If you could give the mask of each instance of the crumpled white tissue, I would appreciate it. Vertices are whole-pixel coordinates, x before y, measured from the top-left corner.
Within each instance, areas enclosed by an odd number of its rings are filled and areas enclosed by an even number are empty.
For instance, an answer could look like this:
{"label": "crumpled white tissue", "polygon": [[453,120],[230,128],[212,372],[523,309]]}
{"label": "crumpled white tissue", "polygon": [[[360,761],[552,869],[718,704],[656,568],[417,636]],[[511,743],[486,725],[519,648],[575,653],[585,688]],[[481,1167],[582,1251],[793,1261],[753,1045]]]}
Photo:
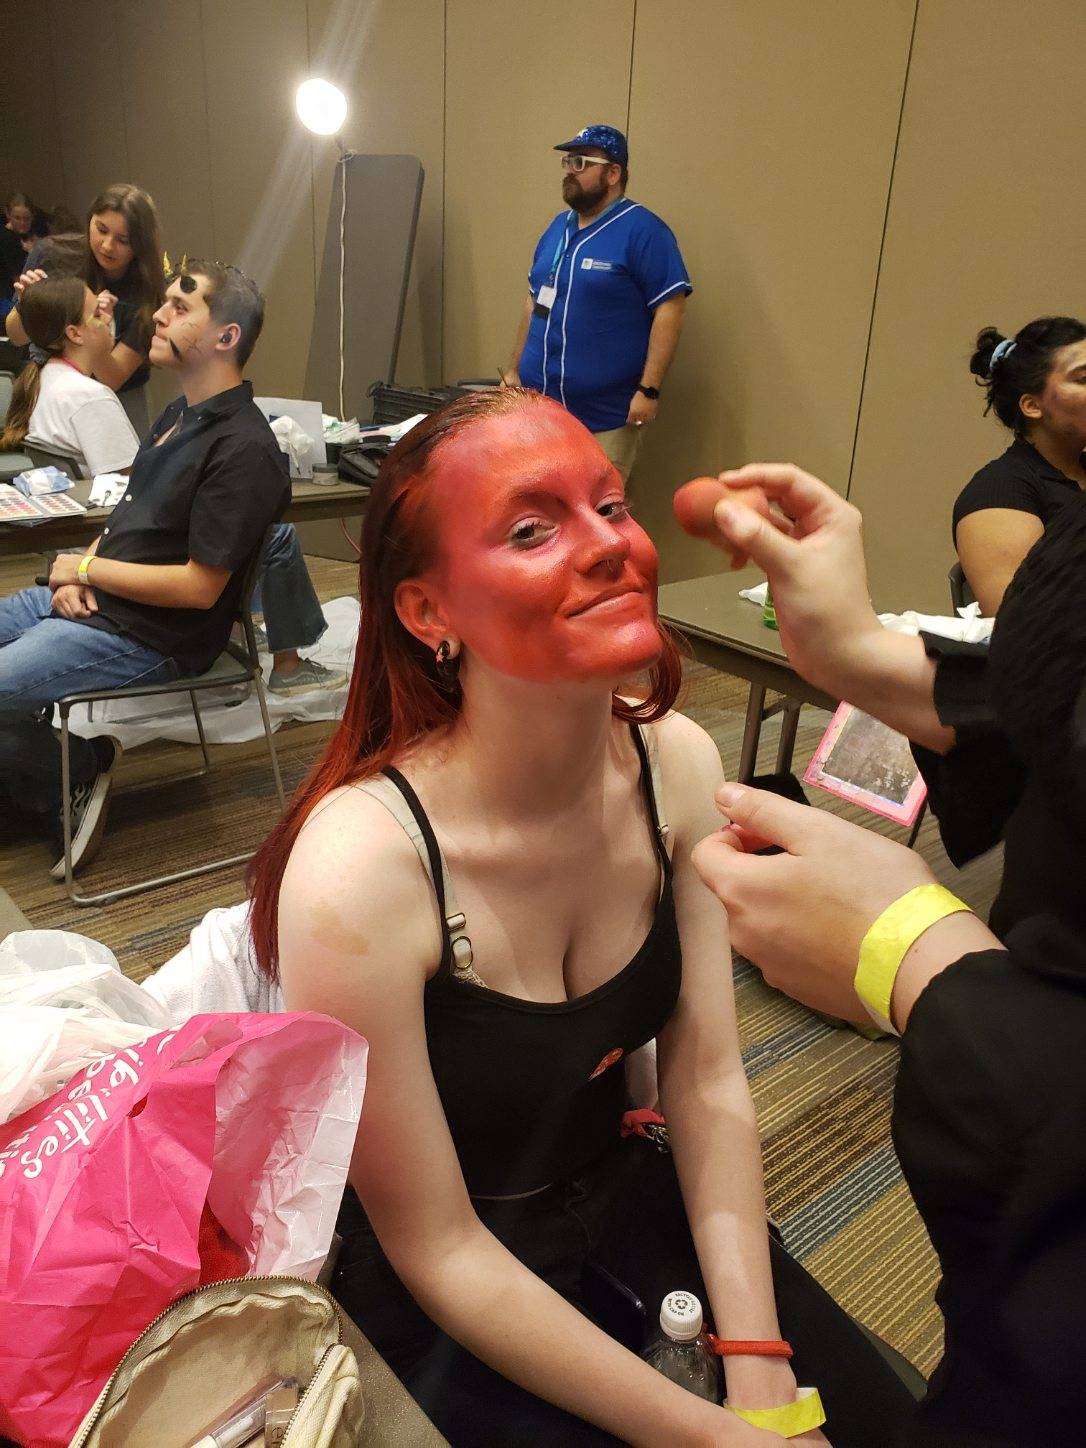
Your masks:
{"label": "crumpled white tissue", "polygon": [[121,500],[128,482],[127,476],[114,472],[100,473],[94,477],[89,497],[90,506],[112,507]]}
{"label": "crumpled white tissue", "polygon": [[277,439],[280,450],[288,454],[290,461],[290,472],[292,477],[303,478],[312,478],[316,448],[314,441],[306,431],[294,419],[287,416],[276,417],[270,425],[273,433]]}
{"label": "crumpled white tissue", "polygon": [[[878,616],[883,626],[892,631],[915,635],[924,632],[962,642],[988,642],[995,620],[981,616],[979,603],[974,602],[958,609],[956,616],[928,615],[910,609],[901,614],[883,613]],[[764,606],[768,584],[763,582],[748,589],[740,589],[738,596],[759,606]]]}

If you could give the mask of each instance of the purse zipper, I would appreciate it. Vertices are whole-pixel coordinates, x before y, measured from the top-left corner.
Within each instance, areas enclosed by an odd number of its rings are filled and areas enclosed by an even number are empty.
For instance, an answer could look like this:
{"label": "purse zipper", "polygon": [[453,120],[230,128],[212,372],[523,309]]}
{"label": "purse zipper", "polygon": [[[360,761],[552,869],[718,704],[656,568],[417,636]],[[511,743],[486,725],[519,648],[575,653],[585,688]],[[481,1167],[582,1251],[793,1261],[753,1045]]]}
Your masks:
{"label": "purse zipper", "polygon": [[288,1437],[298,1420],[300,1414],[307,1399],[317,1384],[318,1379],[322,1370],[334,1348],[343,1344],[333,1344],[328,1347],[322,1355],[315,1372],[309,1383],[302,1393],[287,1425],[285,1437]]}
{"label": "purse zipper", "polygon": [[250,1277],[236,1277],[225,1279],[193,1289],[176,1300],[154,1318],[126,1350],[117,1366],[108,1378],[91,1410],[92,1416],[71,1444],[69,1448],[83,1448],[104,1410],[109,1391],[120,1374],[126,1359],[153,1330],[160,1323],[181,1304],[201,1293],[206,1293],[212,1288],[223,1288],[243,1283],[253,1284],[287,1282],[303,1284],[327,1300],[334,1311],[338,1344],[342,1335],[339,1305],[329,1292],[319,1284],[286,1274],[273,1274]]}

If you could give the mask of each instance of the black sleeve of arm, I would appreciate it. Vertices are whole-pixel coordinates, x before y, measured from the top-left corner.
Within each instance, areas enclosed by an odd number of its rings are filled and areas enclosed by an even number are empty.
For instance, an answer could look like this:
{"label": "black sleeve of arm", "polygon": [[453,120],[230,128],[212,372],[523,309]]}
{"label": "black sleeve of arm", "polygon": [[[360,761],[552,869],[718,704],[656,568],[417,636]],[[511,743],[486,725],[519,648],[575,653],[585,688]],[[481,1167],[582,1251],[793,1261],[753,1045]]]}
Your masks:
{"label": "black sleeve of arm", "polygon": [[964,643],[924,633],[922,637],[929,656],[938,660],[934,686],[934,702],[940,722],[955,729],[958,741],[945,756],[913,743],[912,753],[928,788],[928,803],[939,823],[942,842],[953,865],[960,867],[998,843],[1005,823],[1021,798],[1026,774],[997,725],[988,692],[986,644]]}
{"label": "black sleeve of arm", "polygon": [[949,966],[926,987],[915,1004],[903,1036],[892,1118],[892,1137],[907,1183],[934,1240],[939,1221],[963,1221],[1000,1192],[1000,1161],[1024,1103],[1018,1102],[1004,1067],[1005,1053],[998,1044],[1014,1027],[1011,1021],[999,1022],[992,1001],[1008,989],[1005,951],[988,951],[969,955]]}
{"label": "black sleeve of arm", "polygon": [[1002,465],[1002,459],[997,459],[995,464],[990,464],[976,474],[958,496],[953,509],[953,529],[954,537],[961,521],[971,514],[992,509],[1010,509],[1040,516],[1040,505],[1035,484],[1029,477],[1014,473]]}
{"label": "black sleeve of arm", "polygon": [[[906,1179],[944,1268],[939,1298],[948,1319],[948,1339],[1016,1385],[1013,1397],[1041,1416],[1058,1416],[1071,1401],[1080,1410],[1080,1361],[1062,1345],[1081,1334],[1082,1294],[1086,1287],[1086,1237],[1081,1208],[1086,1172],[1086,1140],[1080,1127],[1085,1076],[1081,1047],[1086,1001],[1082,985],[1086,950],[1080,933],[1055,916],[1035,917],[1011,930],[1007,950],[968,954],[934,979],[915,1003],[902,1042],[892,1121],[893,1141]],[[1059,1433],[1020,1436],[1011,1429],[1006,1443],[1072,1442]]]}

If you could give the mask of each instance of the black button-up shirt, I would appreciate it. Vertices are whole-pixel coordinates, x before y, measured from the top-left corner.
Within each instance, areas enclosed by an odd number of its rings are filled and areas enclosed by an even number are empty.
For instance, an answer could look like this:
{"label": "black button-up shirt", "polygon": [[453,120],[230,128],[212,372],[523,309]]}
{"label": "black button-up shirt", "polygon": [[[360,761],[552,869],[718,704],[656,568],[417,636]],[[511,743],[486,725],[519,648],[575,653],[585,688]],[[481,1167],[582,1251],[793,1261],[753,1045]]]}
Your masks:
{"label": "black button-up shirt", "polygon": [[[169,608],[126,600],[93,585],[99,609],[88,624],[126,635],[176,661],[184,673],[204,672],[223,650],[239,605],[243,571],[270,525],[281,515],[290,501],[289,466],[269,426],[252,399],[252,384],[245,382],[190,408],[182,397],[165,409],[135,458],[124,498],[115,506],[97,549],[98,557],[151,565],[196,563],[231,570],[231,578],[211,609]],[[158,447],[156,443],[181,419],[177,431]]]}

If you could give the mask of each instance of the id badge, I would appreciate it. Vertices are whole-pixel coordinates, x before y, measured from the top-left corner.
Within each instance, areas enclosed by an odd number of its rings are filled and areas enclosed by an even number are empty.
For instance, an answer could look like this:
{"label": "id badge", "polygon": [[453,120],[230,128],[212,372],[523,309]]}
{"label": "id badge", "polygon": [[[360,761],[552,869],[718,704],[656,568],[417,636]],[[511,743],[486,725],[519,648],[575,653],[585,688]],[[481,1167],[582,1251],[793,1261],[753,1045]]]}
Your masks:
{"label": "id badge", "polygon": [[556,299],[556,287],[552,285],[541,286],[536,296],[533,314],[544,318],[548,317]]}

